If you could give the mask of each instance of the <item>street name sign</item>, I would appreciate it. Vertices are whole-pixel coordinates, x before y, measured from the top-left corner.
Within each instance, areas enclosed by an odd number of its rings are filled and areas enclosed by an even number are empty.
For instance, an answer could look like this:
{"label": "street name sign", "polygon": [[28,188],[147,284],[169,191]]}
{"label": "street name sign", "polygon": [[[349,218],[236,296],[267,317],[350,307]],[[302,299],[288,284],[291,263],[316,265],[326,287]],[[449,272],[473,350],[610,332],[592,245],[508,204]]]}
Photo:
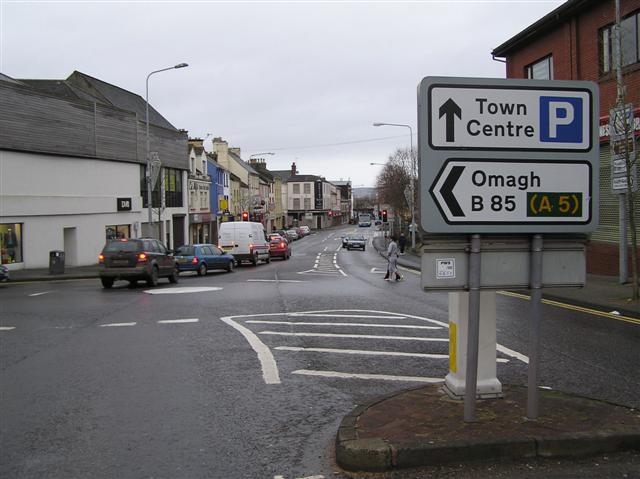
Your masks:
{"label": "street name sign", "polygon": [[418,87],[418,139],[422,228],[429,233],[584,233],[597,228],[599,167],[598,106],[598,87],[591,82],[432,77],[425,77]]}

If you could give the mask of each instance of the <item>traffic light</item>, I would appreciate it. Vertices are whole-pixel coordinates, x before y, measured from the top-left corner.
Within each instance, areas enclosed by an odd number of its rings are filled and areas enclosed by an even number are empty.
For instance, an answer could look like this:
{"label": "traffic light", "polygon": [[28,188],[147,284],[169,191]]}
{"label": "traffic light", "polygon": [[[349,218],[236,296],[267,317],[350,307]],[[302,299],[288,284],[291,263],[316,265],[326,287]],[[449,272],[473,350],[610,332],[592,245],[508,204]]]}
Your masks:
{"label": "traffic light", "polygon": [[382,210],[379,210],[378,213],[378,220],[382,220],[383,216],[382,215]]}
{"label": "traffic light", "polygon": [[242,221],[249,221],[249,213],[245,211],[243,211],[242,214]]}
{"label": "traffic light", "polygon": [[385,209],[383,210],[382,211],[382,220],[383,222],[387,222],[388,221],[387,210]]}

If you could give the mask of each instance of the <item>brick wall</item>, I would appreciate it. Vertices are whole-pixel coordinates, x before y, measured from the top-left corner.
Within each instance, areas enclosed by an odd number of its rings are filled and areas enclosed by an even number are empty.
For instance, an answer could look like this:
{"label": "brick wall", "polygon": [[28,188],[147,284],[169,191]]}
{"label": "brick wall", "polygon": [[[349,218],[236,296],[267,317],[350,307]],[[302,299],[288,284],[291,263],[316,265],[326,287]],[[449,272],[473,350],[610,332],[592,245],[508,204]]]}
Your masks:
{"label": "brick wall", "polygon": [[[605,0],[601,2],[595,2],[592,7],[579,15],[568,20],[552,30],[543,33],[537,38],[530,40],[527,44],[516,51],[510,52],[507,56],[507,78],[525,78],[525,67],[549,55],[553,55],[554,80],[588,80],[598,82],[600,89],[600,116],[607,116],[609,110],[616,100],[615,71],[601,77],[599,71],[598,34],[600,28],[612,24],[615,20],[615,0]],[[640,64],[636,63],[625,67],[623,71],[627,92],[626,100],[636,105],[640,105]],[[621,0],[621,13],[622,17],[640,9],[640,0]]]}

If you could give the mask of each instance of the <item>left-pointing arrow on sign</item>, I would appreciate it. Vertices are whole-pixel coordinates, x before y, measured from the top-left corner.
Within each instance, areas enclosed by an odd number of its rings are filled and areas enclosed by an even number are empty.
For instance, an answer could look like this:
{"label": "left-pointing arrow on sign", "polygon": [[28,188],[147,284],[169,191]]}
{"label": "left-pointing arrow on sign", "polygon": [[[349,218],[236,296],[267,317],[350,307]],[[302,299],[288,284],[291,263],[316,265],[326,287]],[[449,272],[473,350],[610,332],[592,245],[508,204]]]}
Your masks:
{"label": "left-pointing arrow on sign", "polygon": [[455,120],[454,115],[461,119],[461,109],[457,103],[450,98],[439,108],[439,118],[442,118],[442,116],[446,115],[446,142],[455,142]]}
{"label": "left-pointing arrow on sign", "polygon": [[465,166],[453,166],[450,171],[443,185],[440,190],[440,193],[453,216],[460,217],[465,215],[453,192],[454,188],[465,168]]}

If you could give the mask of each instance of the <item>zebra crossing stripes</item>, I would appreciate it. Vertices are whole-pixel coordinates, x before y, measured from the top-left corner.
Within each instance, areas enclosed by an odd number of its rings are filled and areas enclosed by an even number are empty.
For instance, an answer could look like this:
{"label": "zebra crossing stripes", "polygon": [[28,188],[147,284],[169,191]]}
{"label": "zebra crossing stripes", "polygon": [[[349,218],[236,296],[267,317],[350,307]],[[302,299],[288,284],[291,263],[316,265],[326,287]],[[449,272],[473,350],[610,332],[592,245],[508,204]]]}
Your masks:
{"label": "zebra crossing stripes", "polygon": [[341,277],[347,277],[347,274],[342,270],[337,261],[338,253],[336,252],[330,252],[324,251],[317,254],[312,269],[300,272],[297,274],[311,274],[324,276]]}

